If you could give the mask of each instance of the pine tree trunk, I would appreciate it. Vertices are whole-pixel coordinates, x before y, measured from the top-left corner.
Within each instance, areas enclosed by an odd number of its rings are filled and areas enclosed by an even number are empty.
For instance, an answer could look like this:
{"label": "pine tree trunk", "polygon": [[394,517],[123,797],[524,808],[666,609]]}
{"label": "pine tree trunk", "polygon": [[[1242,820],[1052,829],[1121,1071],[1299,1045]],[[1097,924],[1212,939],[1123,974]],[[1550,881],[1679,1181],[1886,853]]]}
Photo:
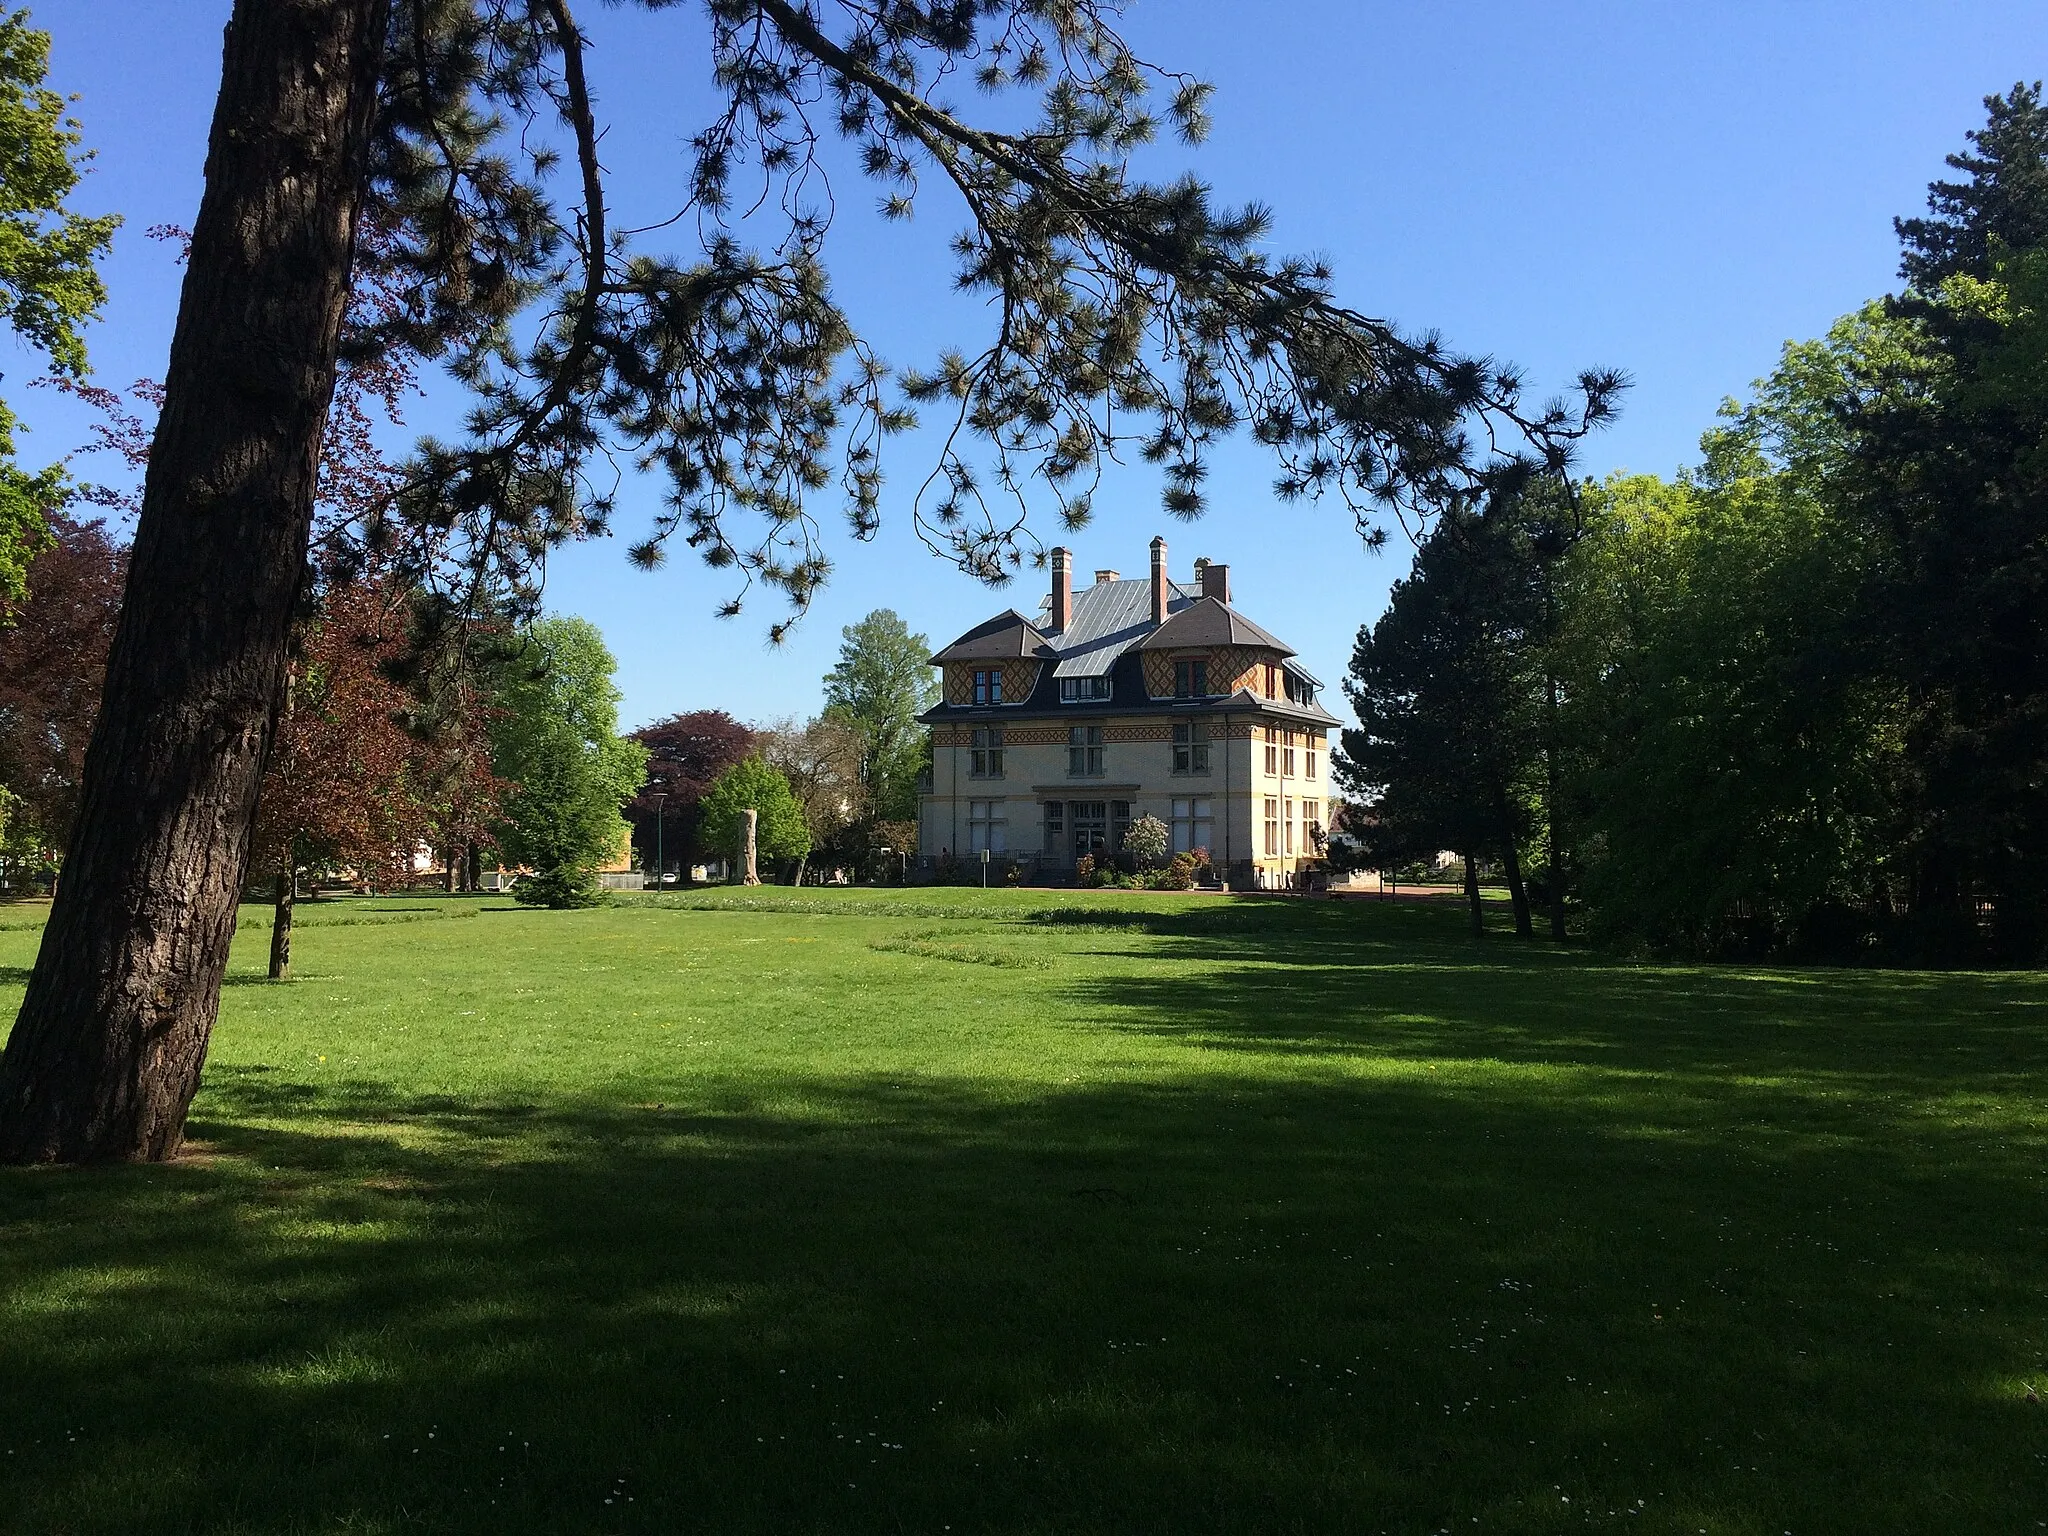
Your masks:
{"label": "pine tree trunk", "polygon": [[295,873],[288,853],[275,878],[274,895],[274,916],[269,964],[269,977],[273,980],[288,980],[290,973],[291,944],[295,905]]}
{"label": "pine tree trunk", "polygon": [[1464,875],[1464,889],[1468,907],[1471,936],[1477,939],[1484,937],[1484,918],[1476,858],[1470,853],[1463,855]]}
{"label": "pine tree trunk", "polygon": [[1530,903],[1522,873],[1519,855],[1513,839],[1509,838],[1504,843],[1504,873],[1509,889],[1516,933],[1518,937],[1526,939],[1533,938],[1534,932]]}
{"label": "pine tree trunk", "polygon": [[388,0],[238,0],[226,34],[221,91],[127,582],[60,895],[0,1071],[0,1162],[156,1160],[176,1154],[214,1020],[245,872],[257,787],[283,689],[288,628],[305,570],[321,437],[330,402],[375,102]]}

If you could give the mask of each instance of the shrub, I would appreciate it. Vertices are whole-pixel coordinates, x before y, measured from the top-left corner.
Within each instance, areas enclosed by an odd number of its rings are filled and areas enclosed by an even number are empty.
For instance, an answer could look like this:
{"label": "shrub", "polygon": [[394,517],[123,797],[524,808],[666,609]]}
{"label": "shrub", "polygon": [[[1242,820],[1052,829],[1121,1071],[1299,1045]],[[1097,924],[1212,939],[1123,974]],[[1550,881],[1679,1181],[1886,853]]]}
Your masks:
{"label": "shrub", "polygon": [[1170,844],[1170,830],[1164,822],[1155,816],[1148,814],[1139,817],[1130,824],[1123,837],[1123,849],[1133,857],[1139,870],[1157,868],[1166,863]]}
{"label": "shrub", "polygon": [[543,870],[519,880],[513,891],[515,899],[522,904],[559,909],[585,908],[607,904],[609,897],[599,886],[595,876],[591,871],[573,866],[559,866]]}
{"label": "shrub", "polygon": [[1161,888],[1176,890],[1190,889],[1194,883],[1197,866],[1195,856],[1192,852],[1184,852],[1174,855],[1160,881]]}
{"label": "shrub", "polygon": [[1095,871],[1095,860],[1092,855],[1084,854],[1077,858],[1075,866],[1075,877],[1077,885],[1086,885],[1090,883]]}

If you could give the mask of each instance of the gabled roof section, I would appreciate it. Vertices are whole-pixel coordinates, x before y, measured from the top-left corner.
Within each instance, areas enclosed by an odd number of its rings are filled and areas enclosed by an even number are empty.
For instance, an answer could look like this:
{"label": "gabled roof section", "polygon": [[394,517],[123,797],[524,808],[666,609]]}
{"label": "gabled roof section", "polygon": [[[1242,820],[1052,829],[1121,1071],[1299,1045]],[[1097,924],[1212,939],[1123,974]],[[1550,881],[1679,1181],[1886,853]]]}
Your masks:
{"label": "gabled roof section", "polygon": [[1271,649],[1286,657],[1296,654],[1293,649],[1216,598],[1204,597],[1170,614],[1166,621],[1139,642],[1140,650],[1176,648],[1239,646]]}
{"label": "gabled roof section", "polygon": [[[1106,675],[1119,657],[1141,644],[1151,627],[1151,588],[1149,578],[1098,582],[1075,593],[1068,627],[1048,641],[1059,657],[1053,673],[1059,678]],[[1168,599],[1169,624],[1173,615],[1196,601],[1194,592],[1169,582]]]}
{"label": "gabled roof section", "polygon": [[1045,636],[1028,618],[1012,609],[972,629],[929,659],[931,664],[966,661],[1050,658],[1054,653]]}

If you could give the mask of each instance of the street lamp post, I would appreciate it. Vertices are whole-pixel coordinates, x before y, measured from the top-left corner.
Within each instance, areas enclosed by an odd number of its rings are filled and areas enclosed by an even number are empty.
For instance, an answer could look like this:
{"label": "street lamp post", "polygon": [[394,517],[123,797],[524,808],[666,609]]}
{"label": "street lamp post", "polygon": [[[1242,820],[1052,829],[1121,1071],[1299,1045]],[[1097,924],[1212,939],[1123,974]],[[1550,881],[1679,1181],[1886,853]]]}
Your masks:
{"label": "street lamp post", "polygon": [[658,890],[665,890],[665,860],[663,842],[665,801],[668,796],[666,792],[657,792],[652,797],[655,803],[657,819],[657,852],[656,885]]}

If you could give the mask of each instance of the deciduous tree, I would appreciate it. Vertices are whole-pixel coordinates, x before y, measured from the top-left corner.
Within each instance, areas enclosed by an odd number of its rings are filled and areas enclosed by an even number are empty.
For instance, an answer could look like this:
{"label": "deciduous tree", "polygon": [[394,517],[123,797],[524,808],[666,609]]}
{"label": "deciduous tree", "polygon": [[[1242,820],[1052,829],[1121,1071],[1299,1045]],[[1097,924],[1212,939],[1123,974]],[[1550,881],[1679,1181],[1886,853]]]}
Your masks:
{"label": "deciduous tree", "polygon": [[18,800],[8,839],[12,847],[31,842],[44,852],[60,855],[67,844],[76,812],[86,747],[98,710],[105,665],[117,621],[127,552],[110,537],[103,523],[58,512],[49,521],[51,541],[28,566],[28,598],[0,629],[0,781]]}
{"label": "deciduous tree", "polygon": [[929,732],[917,722],[917,715],[937,701],[927,637],[912,632],[896,612],[880,608],[843,630],[839,659],[824,681],[827,716],[842,720],[859,732],[864,742],[862,779],[873,814],[884,819],[915,820],[919,777],[930,762]]}
{"label": "deciduous tree", "polygon": [[784,775],[756,753],[726,769],[702,797],[701,835],[707,846],[718,848],[728,861],[737,862],[743,834],[743,813],[750,809],[757,813],[756,846],[759,857],[788,863],[804,859],[813,844],[801,808]]}
{"label": "deciduous tree", "polygon": [[628,831],[620,809],[645,782],[647,748],[618,734],[615,662],[595,626],[580,618],[555,616],[531,627],[525,652],[510,667],[491,720],[495,770],[510,786],[504,796],[500,843],[511,858],[534,871],[516,887],[520,900],[556,907],[586,905],[596,899],[594,872],[623,849]]}
{"label": "deciduous tree", "polygon": [[[703,794],[724,770],[756,750],[756,733],[723,710],[702,710],[673,715],[630,734],[648,751],[647,782],[628,807],[635,842],[644,866],[652,867],[658,846],[664,859],[687,860],[691,855],[708,856],[710,849],[699,833],[699,807]],[[655,831],[657,814],[662,822],[659,839]]]}
{"label": "deciduous tree", "polygon": [[412,729],[415,698],[384,669],[405,650],[408,626],[404,596],[382,583],[358,581],[324,593],[320,614],[303,629],[302,649],[291,665],[284,714],[265,766],[252,852],[255,867],[271,871],[275,905],[269,975],[287,978],[299,870],[308,866],[343,865],[362,878],[389,885],[410,871],[416,854],[433,835],[429,747]]}

